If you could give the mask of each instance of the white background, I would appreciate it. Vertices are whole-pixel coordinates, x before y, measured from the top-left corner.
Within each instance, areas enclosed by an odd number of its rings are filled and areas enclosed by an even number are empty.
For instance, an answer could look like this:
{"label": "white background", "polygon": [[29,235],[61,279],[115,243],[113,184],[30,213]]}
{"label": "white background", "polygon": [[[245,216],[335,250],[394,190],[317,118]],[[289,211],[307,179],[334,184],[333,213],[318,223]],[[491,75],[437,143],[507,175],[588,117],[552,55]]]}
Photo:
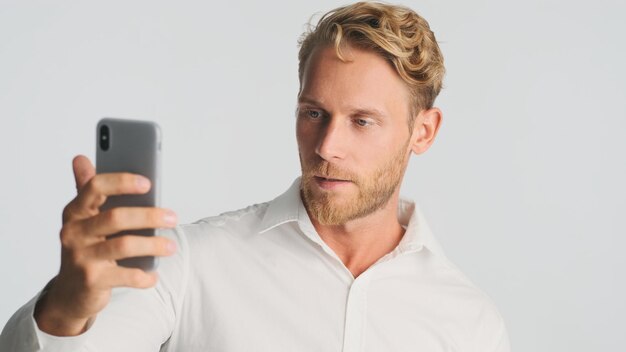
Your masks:
{"label": "white background", "polygon": [[[431,23],[447,62],[445,88],[437,101],[445,116],[435,144],[425,155],[412,158],[402,192],[417,201],[450,258],[495,301],[505,319],[515,351],[617,351],[626,345],[624,330],[626,286],[625,226],[622,220],[625,209],[626,93],[625,4],[621,1],[405,1]],[[164,134],[163,205],[175,209],[183,223],[271,199],[285,190],[299,173],[294,130],[294,112],[297,89],[297,39],[312,14],[344,4],[336,1],[269,2],[249,1],[199,2],[111,1],[2,1],[0,8],[0,328],[16,309],[32,297],[58,271],[61,209],[75,194],[70,162],[75,154],[95,155],[95,124],[103,116],[151,119],[160,123]]]}

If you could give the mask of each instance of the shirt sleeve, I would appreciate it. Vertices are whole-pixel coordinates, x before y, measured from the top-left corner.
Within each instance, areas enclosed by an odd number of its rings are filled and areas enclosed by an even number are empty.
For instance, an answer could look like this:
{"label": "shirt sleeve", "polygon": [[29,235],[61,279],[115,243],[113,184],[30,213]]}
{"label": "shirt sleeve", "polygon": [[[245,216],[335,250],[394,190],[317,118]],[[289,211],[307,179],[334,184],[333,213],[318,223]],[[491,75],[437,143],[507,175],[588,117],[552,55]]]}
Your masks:
{"label": "shirt sleeve", "polygon": [[503,322],[501,320],[499,331],[494,334],[493,347],[490,351],[497,352],[511,352],[510,342],[506,328]]}
{"label": "shirt sleeve", "polygon": [[155,287],[147,289],[117,288],[113,290],[110,302],[105,309],[100,312],[87,331],[80,335],[69,337],[60,337],[47,334],[39,329],[33,317],[34,308],[41,295],[41,292],[22,307],[11,317],[0,335],[0,351],[30,352],[35,351],[90,351],[113,351],[128,352],[158,351],[170,337],[177,323],[187,281],[188,272],[187,243],[181,228],[170,230],[161,230],[159,234],[177,242],[177,252],[172,256],[159,259],[158,273],[159,281]]}
{"label": "shirt sleeve", "polygon": [[499,312],[491,302],[483,311],[483,317],[477,334],[480,342],[477,347],[476,351],[503,352],[510,352],[511,350],[509,338],[504,320]]}

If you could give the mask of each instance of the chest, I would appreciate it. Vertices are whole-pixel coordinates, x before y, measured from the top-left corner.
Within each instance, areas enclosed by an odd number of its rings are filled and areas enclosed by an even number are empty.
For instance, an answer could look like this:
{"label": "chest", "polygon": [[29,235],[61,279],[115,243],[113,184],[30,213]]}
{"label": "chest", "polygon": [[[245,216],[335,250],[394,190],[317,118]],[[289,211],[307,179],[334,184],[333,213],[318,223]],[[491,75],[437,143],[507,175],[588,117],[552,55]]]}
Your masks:
{"label": "chest", "polygon": [[[466,312],[460,312],[458,308],[467,305],[453,291],[447,292],[444,285],[428,275],[397,270],[392,263],[386,268],[351,281],[342,276],[341,270],[321,261],[298,262],[267,258],[256,265],[248,263],[241,267],[231,262],[230,267],[193,277],[194,283],[187,292],[174,335],[170,343],[173,350],[197,351],[414,351],[472,351],[465,347],[471,345],[470,320]],[[401,266],[406,263],[393,263]]]}

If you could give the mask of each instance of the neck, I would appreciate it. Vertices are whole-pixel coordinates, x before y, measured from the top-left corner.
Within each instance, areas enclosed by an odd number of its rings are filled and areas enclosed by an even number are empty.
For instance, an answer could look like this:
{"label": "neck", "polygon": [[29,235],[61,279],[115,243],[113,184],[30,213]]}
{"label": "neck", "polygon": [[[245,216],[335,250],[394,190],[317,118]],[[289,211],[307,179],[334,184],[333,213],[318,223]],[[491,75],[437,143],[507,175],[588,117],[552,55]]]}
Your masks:
{"label": "neck", "polygon": [[400,192],[396,191],[384,207],[362,218],[356,219],[340,225],[324,225],[311,218],[312,223],[322,240],[335,252],[355,278],[357,277],[378,260],[396,247],[404,234],[404,230],[398,221],[397,206]]}

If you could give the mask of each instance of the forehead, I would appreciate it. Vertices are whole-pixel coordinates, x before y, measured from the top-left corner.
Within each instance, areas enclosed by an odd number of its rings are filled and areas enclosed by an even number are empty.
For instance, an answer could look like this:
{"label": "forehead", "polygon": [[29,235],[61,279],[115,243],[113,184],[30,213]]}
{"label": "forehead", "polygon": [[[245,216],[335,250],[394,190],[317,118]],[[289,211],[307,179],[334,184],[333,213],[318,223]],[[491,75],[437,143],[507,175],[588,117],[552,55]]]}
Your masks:
{"label": "forehead", "polygon": [[337,55],[333,46],[321,46],[314,50],[305,66],[302,79],[300,97],[314,100],[333,107],[373,105],[394,114],[407,110],[409,106],[409,91],[406,85],[389,62],[376,53],[352,47],[345,47],[342,53],[346,61],[342,61]]}

